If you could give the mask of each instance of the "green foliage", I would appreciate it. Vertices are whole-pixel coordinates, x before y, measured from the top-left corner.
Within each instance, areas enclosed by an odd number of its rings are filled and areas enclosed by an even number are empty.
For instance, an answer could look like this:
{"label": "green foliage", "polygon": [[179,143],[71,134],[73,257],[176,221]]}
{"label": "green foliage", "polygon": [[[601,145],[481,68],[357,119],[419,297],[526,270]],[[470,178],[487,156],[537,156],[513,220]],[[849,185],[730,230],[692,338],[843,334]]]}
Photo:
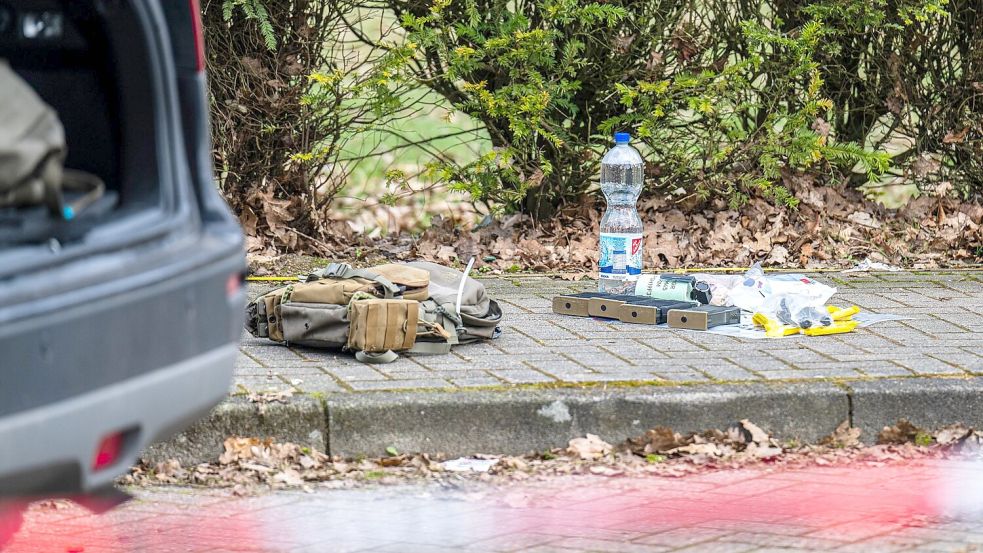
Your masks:
{"label": "green foliage", "polygon": [[465,165],[439,159],[429,166],[425,177],[449,183],[452,189],[468,192],[475,200],[506,207],[520,205],[533,188],[550,187],[569,179],[586,182],[589,178],[575,161],[577,148],[585,146],[575,130],[571,132],[570,123],[576,123],[580,111],[575,96],[584,92],[578,76],[584,69],[583,53],[592,35],[614,26],[627,17],[628,11],[622,6],[566,0],[549,0],[536,5],[544,16],[474,0],[460,2],[438,1],[425,10],[415,5],[394,5],[410,44],[419,45],[416,55],[407,66],[411,80],[425,84],[451,101],[458,108],[485,125],[494,148]]}
{"label": "green foliage", "polygon": [[[408,149],[427,158],[416,173],[405,164],[383,169],[388,190],[376,199],[389,206],[424,187],[444,187],[464,193],[494,212],[526,211],[542,219],[591,192],[612,131],[631,131],[646,160],[647,193],[726,201],[735,208],[757,197],[792,209],[798,204],[789,182],[862,183],[897,174],[928,186],[948,182],[966,196],[983,190],[983,17],[978,0],[700,0],[514,0],[373,0],[369,2],[238,0],[205,0],[217,154],[227,196],[247,224],[282,219],[280,206],[272,217],[264,215],[271,200],[288,202],[295,230],[316,237],[329,217],[323,209],[345,181],[345,146],[377,132],[386,135],[386,153],[397,157]],[[472,119],[490,144],[469,158],[449,154],[446,146],[407,137],[392,121],[434,111],[434,96]],[[940,161],[936,170],[925,170],[924,153]],[[439,139],[461,134],[450,128]],[[253,187],[266,182],[262,196]],[[292,248],[289,236],[276,237]]]}
{"label": "green foliage", "polygon": [[935,441],[933,437],[929,434],[925,432],[919,431],[915,436],[914,441],[915,445],[922,447],[926,447],[932,445]]}
{"label": "green foliage", "polygon": [[[396,13],[415,55],[406,59],[401,77],[443,95],[456,107],[485,125],[493,148],[467,164],[438,159],[427,168],[426,177],[470,194],[476,200],[508,210],[526,210],[541,218],[590,189],[611,132],[630,129],[642,142],[651,187],[668,191],[682,189],[701,198],[724,197],[737,207],[755,195],[792,208],[798,202],[783,184],[788,175],[805,171],[838,178],[856,167],[868,178],[876,178],[890,168],[890,156],[865,146],[863,138],[842,137],[833,123],[842,108],[828,96],[823,61],[836,37],[886,25],[886,0],[819,0],[798,8],[776,6],[775,15],[731,0],[691,3],[665,0],[583,3],[572,0],[525,0],[510,4],[493,0],[437,0],[431,4],[391,0],[385,6]],[[911,0],[892,9],[899,25],[918,25],[942,16],[946,0]],[[832,16],[853,26],[831,25]]]}
{"label": "green foliage", "polygon": [[277,37],[272,23],[270,19],[270,15],[264,3],[266,0],[223,0],[222,9],[222,13],[223,19],[227,22],[231,21],[236,9],[240,10],[243,15],[249,20],[255,22],[266,46],[271,51],[276,50],[277,46]]}
{"label": "green foliage", "polygon": [[[964,194],[983,191],[983,89],[979,84],[983,79],[983,32],[983,13],[977,0],[813,0],[804,6],[779,4],[786,30],[811,19],[821,23],[827,32],[815,56],[827,84],[826,90],[837,109],[831,123],[839,138],[881,150],[892,142],[892,174],[901,175],[923,186],[949,180]],[[924,153],[941,156],[941,169],[928,175],[916,165]]]}
{"label": "green foliage", "polygon": [[[249,235],[263,238],[262,243],[275,251],[307,250],[325,254],[323,238],[331,235],[329,205],[344,184],[350,167],[340,155],[348,141],[376,125],[384,125],[392,110],[399,107],[398,93],[386,80],[392,64],[404,61],[381,49],[356,48],[339,39],[347,24],[358,21],[357,4],[330,0],[275,1],[267,0],[204,0],[202,7],[206,35],[215,159],[223,192]],[[404,48],[404,58],[412,53]]]}

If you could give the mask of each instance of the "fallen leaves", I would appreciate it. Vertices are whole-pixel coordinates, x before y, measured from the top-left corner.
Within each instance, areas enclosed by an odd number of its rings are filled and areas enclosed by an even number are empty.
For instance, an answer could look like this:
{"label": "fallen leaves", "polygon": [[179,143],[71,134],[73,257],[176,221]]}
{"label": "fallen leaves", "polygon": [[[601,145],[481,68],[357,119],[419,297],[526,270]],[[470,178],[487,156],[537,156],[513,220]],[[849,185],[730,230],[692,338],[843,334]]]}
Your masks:
{"label": "fallen leaves", "polygon": [[597,459],[608,454],[612,451],[612,446],[606,442],[600,439],[597,435],[591,434],[587,434],[585,438],[577,438],[570,441],[567,450],[569,453],[585,460]]}
{"label": "fallen leaves", "polygon": [[[925,268],[983,261],[977,245],[983,242],[983,206],[974,202],[961,202],[946,195],[923,195],[899,209],[889,209],[863,198],[862,193],[844,184],[823,186],[808,175],[787,174],[784,182],[801,201],[795,212],[777,208],[762,199],[753,199],[739,210],[728,209],[725,203],[710,201],[685,212],[669,198],[643,197],[638,204],[644,225],[645,266],[655,269],[685,266],[747,266],[761,259],[772,265],[818,268],[847,268],[850,258],[863,258],[876,254],[885,256],[882,261],[897,265],[918,265]],[[563,210],[553,219],[534,225],[525,215],[513,216],[506,222],[495,221],[473,232],[464,227],[449,225],[449,218],[424,233],[411,249],[414,255],[434,259],[441,245],[453,245],[458,250],[465,242],[482,256],[493,255],[495,260],[477,264],[493,273],[518,268],[567,272],[593,272],[596,268],[596,234],[604,204],[590,197]]]}
{"label": "fallen leaves", "polygon": [[943,144],[954,144],[963,142],[966,138],[970,130],[970,127],[965,127],[960,130],[948,132],[943,138]]}
{"label": "fallen leaves", "polygon": [[661,453],[681,447],[687,443],[685,439],[679,434],[674,432],[669,428],[660,426],[649,430],[642,436],[628,439],[625,444],[629,450],[638,455],[646,455],[656,453]]}
{"label": "fallen leaves", "polygon": [[861,446],[859,439],[861,432],[859,428],[854,428],[849,425],[849,421],[843,421],[831,435],[824,438],[819,444],[837,448],[852,448]]}
{"label": "fallen leaves", "polygon": [[280,390],[273,390],[257,392],[249,392],[246,397],[249,402],[256,404],[259,415],[265,415],[269,405],[273,403],[287,403],[287,400],[293,396],[296,392],[291,388]]}
{"label": "fallen leaves", "polygon": [[590,475],[608,477],[653,475],[676,477],[726,468],[752,467],[763,463],[773,467],[792,468],[811,465],[831,466],[849,463],[874,466],[926,457],[983,455],[983,433],[962,425],[951,425],[931,433],[904,420],[887,427],[878,434],[878,445],[862,446],[859,430],[844,422],[817,444],[778,443],[766,430],[746,419],[721,430],[682,434],[660,425],[614,446],[594,433],[570,440],[567,447],[519,456],[485,455],[447,460],[440,454],[391,454],[373,459],[346,459],[290,443],[278,443],[268,439],[229,437],[217,462],[185,467],[173,459],[151,466],[141,462],[121,482],[132,485],[157,485],[164,484],[221,486],[231,488],[234,494],[242,495],[269,488],[299,488],[310,491],[314,486],[335,488],[377,484],[385,485],[421,479],[433,480],[452,487],[465,480],[505,482],[555,475]]}
{"label": "fallen leaves", "polygon": [[847,216],[847,220],[862,226],[875,229],[881,228],[881,223],[878,221],[869,213],[861,211],[856,211]]}
{"label": "fallen leaves", "polygon": [[[934,193],[921,195],[900,209],[889,209],[863,198],[862,193],[845,185],[821,186],[806,176],[786,175],[786,183],[800,200],[799,208],[791,212],[754,197],[740,210],[729,209],[725,203],[709,201],[685,212],[669,198],[643,197],[639,205],[644,227],[643,257],[647,269],[677,268],[683,266],[748,266],[757,260],[772,266],[814,268],[848,268],[849,260],[878,254],[889,264],[929,268],[983,262],[983,254],[977,246],[983,242],[983,204],[953,200],[945,183],[938,183]],[[462,264],[475,256],[477,270],[489,275],[525,270],[560,273],[573,280],[595,274],[598,257],[597,231],[604,202],[589,196],[563,209],[556,217],[535,224],[527,214],[516,214],[500,220],[488,216],[476,226],[473,213],[432,217],[431,226],[418,235],[405,230],[382,235],[355,231],[343,218],[327,217],[322,232],[308,236],[292,233],[288,213],[297,208],[274,199],[259,217],[248,210],[240,217],[247,232],[251,265],[257,274],[278,274],[278,255],[293,248],[333,259],[371,263],[386,260],[424,259],[448,265]],[[263,191],[252,200],[265,206],[269,194]],[[399,223],[394,228],[419,228],[411,223]],[[912,170],[924,170],[927,161]],[[409,209],[406,216],[421,216]]]}
{"label": "fallen leaves", "polygon": [[912,423],[906,420],[901,420],[892,426],[885,426],[877,436],[877,444],[902,444],[916,441],[919,431]]}

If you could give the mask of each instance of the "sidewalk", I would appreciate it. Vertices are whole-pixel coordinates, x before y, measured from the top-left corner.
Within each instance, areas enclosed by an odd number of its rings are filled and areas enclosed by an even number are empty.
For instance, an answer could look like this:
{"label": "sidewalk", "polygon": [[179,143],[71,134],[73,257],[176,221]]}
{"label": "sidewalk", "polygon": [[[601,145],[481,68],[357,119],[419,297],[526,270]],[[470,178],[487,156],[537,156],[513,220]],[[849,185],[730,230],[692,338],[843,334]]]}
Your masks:
{"label": "sidewalk", "polygon": [[914,459],[901,462],[789,469],[718,470],[680,477],[613,478],[581,476],[556,476],[505,485],[441,485],[373,486],[357,490],[315,488],[311,493],[286,489],[249,497],[235,497],[229,489],[189,488],[133,488],[136,499],[101,516],[72,505],[35,504],[26,514],[23,526],[8,553],[34,553],[38,551],[82,551],[92,553],[206,551],[210,553],[334,552],[397,553],[580,553],[595,552],[656,553],[806,553],[820,551],[854,553],[914,551],[966,553],[983,549],[983,523],[980,519],[982,468],[978,463]]}
{"label": "sidewalk", "polygon": [[[590,289],[594,282],[574,283],[539,277],[504,277],[485,280],[490,294],[500,301],[506,317],[501,338],[492,343],[464,346],[445,356],[406,356],[389,365],[365,365],[344,354],[297,347],[288,348],[244,335],[231,397],[210,418],[153,453],[197,460],[218,452],[226,434],[259,435],[308,444],[338,454],[378,454],[391,444],[403,451],[440,451],[453,454],[522,452],[566,443],[568,439],[591,431],[616,442],[660,424],[682,431],[700,431],[747,417],[784,439],[817,440],[846,419],[863,430],[862,438],[871,441],[879,429],[903,416],[926,428],[954,422],[983,425],[983,413],[977,407],[983,391],[983,361],[983,281],[982,272],[939,272],[935,273],[823,274],[816,278],[839,289],[832,303],[914,317],[906,321],[881,323],[846,335],[750,341],[717,335],[553,315],[550,299],[560,293]],[[263,417],[244,396],[247,392],[294,391],[286,402],[266,405]],[[251,285],[250,292],[257,295],[270,287]]]}

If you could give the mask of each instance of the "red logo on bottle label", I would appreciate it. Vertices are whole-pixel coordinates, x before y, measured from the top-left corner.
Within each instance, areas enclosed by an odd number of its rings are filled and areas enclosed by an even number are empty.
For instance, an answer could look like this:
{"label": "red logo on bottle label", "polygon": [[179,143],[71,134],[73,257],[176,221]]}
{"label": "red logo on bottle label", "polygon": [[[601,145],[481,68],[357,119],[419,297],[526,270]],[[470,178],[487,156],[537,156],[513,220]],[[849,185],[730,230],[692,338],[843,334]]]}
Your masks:
{"label": "red logo on bottle label", "polygon": [[642,242],[642,238],[637,238],[639,239],[633,239],[632,242],[632,248],[631,246],[632,255],[636,255],[639,253]]}

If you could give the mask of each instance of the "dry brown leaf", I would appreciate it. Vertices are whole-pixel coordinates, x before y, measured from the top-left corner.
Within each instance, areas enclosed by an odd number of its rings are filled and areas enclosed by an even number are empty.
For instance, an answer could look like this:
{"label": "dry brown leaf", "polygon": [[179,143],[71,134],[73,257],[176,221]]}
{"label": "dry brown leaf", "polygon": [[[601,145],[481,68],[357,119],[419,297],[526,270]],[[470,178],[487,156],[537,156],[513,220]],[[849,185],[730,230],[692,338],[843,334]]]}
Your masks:
{"label": "dry brown leaf", "polygon": [[772,459],[780,456],[784,453],[781,448],[773,446],[762,446],[755,443],[750,443],[746,450],[746,454],[752,457],[760,459]]}
{"label": "dry brown leaf", "polygon": [[839,448],[850,448],[861,446],[859,439],[861,432],[860,428],[852,428],[848,420],[845,420],[837,427],[831,435],[824,438],[820,441],[820,444]]}
{"label": "dry brown leaf", "polygon": [[273,481],[275,482],[284,484],[290,486],[300,486],[305,482],[298,471],[289,468],[281,472],[280,472],[273,476]]}
{"label": "dry brown leaf", "polygon": [[859,211],[855,211],[846,217],[847,220],[859,225],[866,227],[877,229],[881,228],[881,223],[874,218],[870,213]]}
{"label": "dry brown leaf", "polygon": [[695,443],[667,451],[668,454],[681,455],[679,454],[694,455],[698,455],[721,456],[725,451],[715,443]]}
{"label": "dry brown leaf", "polygon": [[919,433],[919,429],[907,420],[900,420],[895,425],[883,428],[877,438],[877,444],[903,444],[913,442]]}
{"label": "dry brown leaf", "polygon": [[786,264],[788,260],[789,254],[788,250],[782,246],[778,245],[773,247],[768,258],[765,260],[764,265],[773,265],[782,266]]}
{"label": "dry brown leaf", "polygon": [[219,462],[224,465],[243,459],[248,459],[253,457],[252,448],[260,443],[258,439],[254,438],[247,438],[229,437],[224,442],[224,453],[219,457]]}
{"label": "dry brown leaf", "polygon": [[624,475],[624,471],[607,466],[603,465],[597,465],[590,467],[589,472],[596,475],[611,477]]}
{"label": "dry brown leaf", "polygon": [[943,137],[943,144],[954,144],[963,142],[968,134],[970,129],[969,127],[965,127],[958,131],[951,131]]}
{"label": "dry brown leaf", "polygon": [[814,248],[813,244],[806,242],[808,243],[804,243],[800,249],[800,254],[799,261],[801,266],[806,266],[813,256]]}
{"label": "dry brown leaf", "polygon": [[755,443],[759,445],[767,445],[771,443],[769,435],[756,425],[746,419],[740,421],[739,426],[744,432],[747,439],[746,441],[750,443]]}
{"label": "dry brown leaf", "polygon": [[596,459],[604,456],[608,454],[612,451],[612,446],[594,434],[588,434],[583,438],[577,438],[570,440],[567,450],[569,454],[577,456],[582,459],[587,460]]}

